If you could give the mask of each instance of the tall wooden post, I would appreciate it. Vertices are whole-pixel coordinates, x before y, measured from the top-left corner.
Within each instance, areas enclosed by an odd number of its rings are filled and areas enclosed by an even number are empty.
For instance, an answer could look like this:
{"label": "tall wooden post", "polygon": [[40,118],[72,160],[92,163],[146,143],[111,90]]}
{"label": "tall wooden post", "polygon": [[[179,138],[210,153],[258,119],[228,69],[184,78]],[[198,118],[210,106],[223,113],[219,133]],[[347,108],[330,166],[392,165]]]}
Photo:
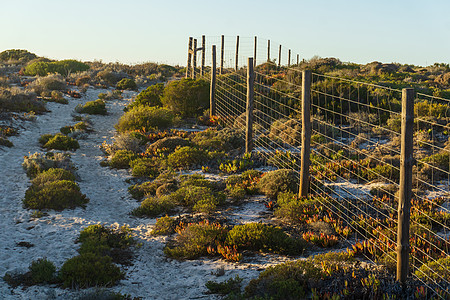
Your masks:
{"label": "tall wooden post", "polygon": [[236,50],[235,65],[235,71],[239,70],[238,69],[238,58],[239,54],[238,56],[239,50],[239,36],[237,36],[236,43]]}
{"label": "tall wooden post", "polygon": [[414,115],[414,88],[402,89],[401,136],[400,176],[398,210],[398,225],[397,248],[397,274],[396,279],[405,285],[409,270],[409,255],[410,249],[409,238],[410,216],[410,212],[412,193],[412,178],[413,156],[413,137]]}
{"label": "tall wooden post", "polygon": [[257,36],[255,36],[254,39],[254,54],[253,58],[254,62],[254,67],[256,67],[257,53]]}
{"label": "tall wooden post", "polygon": [[193,37],[189,37],[188,50],[188,56],[186,69],[186,73],[185,77],[188,78],[189,76],[189,71],[191,68],[192,50]]}
{"label": "tall wooden post", "polygon": [[301,158],[300,185],[299,192],[299,196],[304,197],[308,196],[309,184],[309,180],[310,174],[309,170],[310,164],[310,152],[311,130],[311,119],[310,112],[311,98],[310,94],[311,84],[311,70],[303,70],[302,73],[302,135]]}
{"label": "tall wooden post", "polygon": [[299,66],[299,54],[297,54],[297,66]]}
{"label": "tall wooden post", "polygon": [[291,59],[291,49],[289,49],[288,52],[288,67],[290,67]]}
{"label": "tall wooden post", "polygon": [[270,40],[268,40],[267,56],[267,61],[270,62]]}
{"label": "tall wooden post", "polygon": [[278,67],[282,66],[281,65],[281,50],[282,46],[280,45],[279,46],[278,64]]}
{"label": "tall wooden post", "polygon": [[254,82],[255,76],[253,66],[253,58],[248,57],[247,74],[247,92],[246,115],[246,135],[245,152],[250,153],[253,148],[253,109],[254,103],[253,105],[254,95]]}
{"label": "tall wooden post", "polygon": [[212,57],[211,76],[210,95],[210,116],[215,116],[216,114],[215,92],[216,78],[216,45],[212,45]]}
{"label": "tall wooden post", "polygon": [[196,75],[195,72],[197,65],[197,50],[196,52],[197,46],[197,39],[194,39],[193,52],[193,61],[191,77],[192,79],[196,79]]}
{"label": "tall wooden post", "polygon": [[202,48],[201,65],[201,77],[205,76],[204,75],[205,65],[205,55],[206,51],[205,35],[202,35]]}
{"label": "tall wooden post", "polygon": [[224,74],[223,73],[224,59],[224,35],[222,35],[221,38],[221,53],[220,70],[220,75]]}

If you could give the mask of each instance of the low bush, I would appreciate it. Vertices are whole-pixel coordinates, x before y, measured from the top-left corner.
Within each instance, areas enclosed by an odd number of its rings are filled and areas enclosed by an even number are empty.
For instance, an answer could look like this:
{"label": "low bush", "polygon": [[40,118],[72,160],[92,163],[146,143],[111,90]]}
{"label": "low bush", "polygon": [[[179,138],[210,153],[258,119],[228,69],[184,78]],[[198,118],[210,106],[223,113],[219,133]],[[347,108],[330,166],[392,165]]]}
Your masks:
{"label": "low bush", "polygon": [[272,139],[279,139],[283,142],[289,144],[293,146],[297,146],[301,144],[301,120],[293,119],[286,120],[284,119],[280,119],[271,124],[269,137]]}
{"label": "low bush", "polygon": [[67,136],[60,133],[52,135],[50,134],[46,134],[42,135],[39,139],[39,143],[45,148],[49,149],[62,150],[66,151],[67,150],[75,150],[79,148],[80,147],[78,141],[72,138]]}
{"label": "low bush", "polygon": [[177,224],[174,218],[170,217],[166,215],[166,216],[157,219],[155,224],[151,233],[153,235],[169,235],[175,233],[176,226]]}
{"label": "low bush", "polygon": [[128,131],[141,130],[148,131],[165,129],[173,125],[174,120],[174,116],[173,112],[167,109],[163,108],[142,106],[138,106],[133,108],[125,113],[119,120],[115,127],[119,132],[124,132]]}
{"label": "low bush", "polygon": [[129,133],[127,132],[122,134],[114,136],[114,142],[111,144],[107,144],[105,141],[102,145],[102,150],[106,153],[110,155],[114,155],[116,151],[121,150],[127,150],[131,151],[136,152],[136,153],[141,152],[141,140],[136,137],[133,133]]}
{"label": "low bush", "polygon": [[32,181],[32,185],[37,186],[42,186],[47,183],[50,182],[56,181],[63,180],[75,181],[75,176],[69,171],[64,169],[58,168],[51,168],[49,169],[44,171],[38,174],[37,175]]}
{"label": "low bush", "polygon": [[24,157],[24,161],[22,165],[26,172],[28,176],[32,178],[41,172],[42,172],[51,168],[61,168],[73,172],[75,171],[75,167],[71,161],[69,155],[60,153],[52,153],[50,152],[45,154],[37,152]]}
{"label": "low bush", "polygon": [[258,184],[260,179],[263,174],[261,171],[255,170],[248,170],[239,175],[233,175],[228,177],[225,182],[228,191],[237,190],[244,190],[245,194],[249,195],[253,195],[259,192]]}
{"label": "low bush", "polygon": [[149,197],[144,200],[139,207],[133,210],[132,214],[139,217],[147,216],[150,217],[155,217],[162,214],[167,214],[172,212],[176,205],[170,197],[170,196],[164,196],[159,198],[153,197]]}
{"label": "low bush", "polygon": [[80,288],[97,287],[102,286],[107,287],[115,285],[120,279],[124,278],[124,274],[121,272],[120,268],[113,264],[111,257],[98,255],[91,253],[86,253],[74,257],[66,261],[61,268],[59,274],[64,287],[69,288]]}
{"label": "low bush", "polygon": [[209,105],[209,86],[208,82],[202,79],[195,80],[187,78],[180,80],[171,82],[165,87],[161,101],[164,107],[168,108],[177,114],[183,117],[192,117],[201,114]]}
{"label": "low bush", "polygon": [[169,167],[176,169],[189,169],[197,167],[200,168],[202,164],[204,164],[207,158],[207,153],[201,150],[187,146],[183,147],[177,149],[167,157],[167,162]]}
{"label": "low bush", "polygon": [[47,102],[48,101],[54,102],[62,104],[67,104],[69,103],[67,99],[63,97],[63,94],[59,91],[53,90],[52,92],[51,90],[51,94],[50,98],[46,98]]}
{"label": "low bush", "polygon": [[49,75],[45,74],[44,77],[38,77],[35,81],[30,84],[29,84],[28,88],[32,89],[34,91],[39,94],[42,94],[43,92],[56,91],[62,91],[66,90],[67,86],[65,81],[63,77],[60,75],[55,74],[51,74]]}
{"label": "low bush", "polygon": [[299,254],[303,252],[305,245],[301,240],[297,240],[290,237],[279,228],[270,225],[259,223],[246,223],[248,224],[234,226],[228,233],[225,244],[231,246],[236,246],[238,250],[244,250],[265,251],[283,254]]}
{"label": "low bush", "polygon": [[127,78],[123,78],[117,83],[116,88],[119,90],[136,90],[137,88],[136,82],[132,79]]}
{"label": "low bush", "polygon": [[0,138],[0,146],[4,146],[9,147],[9,148],[14,146],[12,142],[5,138],[1,137]]}
{"label": "low bush", "polygon": [[121,169],[128,169],[130,166],[131,161],[135,160],[137,158],[137,154],[135,152],[128,150],[117,150],[111,158],[109,162],[109,166],[112,168]]}
{"label": "low bush", "polygon": [[156,191],[160,185],[156,181],[148,181],[141,184],[137,184],[133,185],[128,188],[129,192],[133,198],[137,200],[141,200],[145,196],[154,196],[156,195]]}
{"label": "low bush", "polygon": [[214,128],[210,128],[206,130],[195,134],[192,140],[199,148],[208,150],[213,151],[224,151],[228,152],[234,150],[238,150],[242,149],[245,144],[245,139],[244,141],[245,134],[243,130],[232,128],[226,128],[219,130]]}
{"label": "low bush", "polygon": [[160,161],[157,157],[153,157],[155,158],[141,158],[134,160],[130,162],[130,166],[132,169],[132,176],[137,177],[144,177],[153,178],[157,176],[158,176],[161,162]]}
{"label": "low bush", "polygon": [[237,275],[233,278],[229,278],[228,280],[221,282],[207,281],[206,286],[211,294],[215,294],[226,295],[233,293],[234,294],[239,294],[241,291],[241,285],[242,279]]}
{"label": "low bush", "polygon": [[168,244],[164,249],[165,254],[170,257],[179,258],[194,259],[208,254],[208,247],[215,247],[217,243],[221,243],[226,239],[227,229],[219,224],[206,222],[202,222],[197,224],[192,223],[182,226],[177,229],[178,235],[174,243],[172,244]]}
{"label": "low bush", "polygon": [[32,186],[26,191],[23,203],[26,208],[35,209],[47,209],[62,210],[66,208],[74,208],[78,206],[85,206],[89,201],[84,194],[82,194],[79,187],[75,182],[68,180],[58,180],[54,181],[50,181],[39,186]]}
{"label": "low bush", "polygon": [[105,115],[107,114],[106,105],[104,101],[100,99],[98,99],[94,101],[89,101],[87,102],[83,105],[78,105],[74,110],[78,113],[82,113],[98,115]]}
{"label": "low bush", "polygon": [[81,121],[72,126],[65,126],[60,128],[60,132],[65,135],[70,135],[71,133],[78,132],[85,132],[90,130],[90,128],[89,124],[85,121]]}
{"label": "low bush", "polygon": [[154,152],[158,151],[173,152],[178,147],[185,147],[190,145],[189,141],[180,137],[175,136],[173,137],[166,137],[158,140],[148,146],[146,152]]}
{"label": "low bush", "polygon": [[188,207],[192,207],[194,211],[206,213],[210,213],[216,210],[217,206],[222,204],[225,200],[225,195],[221,193],[214,193],[211,189],[207,187],[195,186],[185,186],[172,193],[169,197],[173,199],[174,203]]}
{"label": "low bush", "polygon": [[55,265],[50,261],[45,258],[41,258],[32,262],[29,268],[31,275],[31,279],[34,284],[50,283],[54,280],[56,269]]}
{"label": "low bush", "polygon": [[25,63],[37,58],[36,54],[35,54],[23,49],[10,49],[8,50],[2,51],[0,54],[0,61],[6,62],[10,62],[17,61],[21,63]]}
{"label": "low bush", "polygon": [[450,257],[447,257],[439,259],[435,261],[431,261],[423,265],[417,270],[415,271],[415,275],[420,278],[429,280],[430,279],[439,282],[443,279],[448,282],[450,281]]}
{"label": "low bush", "polygon": [[157,83],[159,84],[152,85],[148,87],[137,95],[134,101],[127,106],[127,110],[129,110],[133,108],[133,107],[142,106],[160,106],[162,105],[161,100],[160,100],[164,90],[164,84],[162,83]]}
{"label": "low bush", "polygon": [[24,91],[18,88],[0,88],[0,109],[5,111],[26,112],[34,112],[39,113],[47,111],[46,107],[44,102],[38,100],[36,93],[28,91]]}
{"label": "low bush", "polygon": [[276,199],[279,192],[298,192],[298,180],[293,170],[285,169],[278,169],[280,170],[271,171],[264,174],[260,180],[258,185],[261,192],[262,192],[267,196],[272,199]]}
{"label": "low bush", "polygon": [[63,60],[59,61],[39,61],[33,62],[26,66],[25,71],[24,70],[25,75],[34,76],[38,75],[40,76],[44,76],[50,73],[58,73],[64,76],[68,76],[71,73],[80,72],[85,71],[89,69],[88,65],[78,61],[74,60]]}
{"label": "low bush", "polygon": [[277,203],[277,207],[273,214],[279,218],[284,219],[290,222],[294,223],[298,223],[301,217],[307,214],[311,209],[318,201],[313,198],[307,198],[303,199],[298,197],[298,194],[290,192],[278,193]]}
{"label": "low bush", "polygon": [[105,100],[121,99],[123,98],[122,93],[122,91],[118,90],[112,90],[114,91],[109,91],[106,93],[99,93],[98,95],[98,99]]}

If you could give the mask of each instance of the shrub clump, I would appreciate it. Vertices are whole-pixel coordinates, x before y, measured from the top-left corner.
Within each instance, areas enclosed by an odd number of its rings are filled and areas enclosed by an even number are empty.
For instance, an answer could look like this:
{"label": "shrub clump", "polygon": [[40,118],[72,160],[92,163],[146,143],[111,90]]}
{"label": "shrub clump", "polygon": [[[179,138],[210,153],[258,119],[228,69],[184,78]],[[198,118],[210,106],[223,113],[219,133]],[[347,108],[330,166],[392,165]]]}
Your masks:
{"label": "shrub clump", "polygon": [[26,191],[24,200],[23,201],[24,207],[32,209],[47,209],[62,210],[66,208],[74,208],[78,206],[85,206],[89,201],[86,195],[82,194],[79,187],[75,182],[68,180],[57,180],[53,181],[49,181],[38,186],[37,185],[33,185]]}
{"label": "shrub clump", "polygon": [[52,282],[54,280],[56,269],[55,265],[50,261],[45,258],[41,258],[32,262],[29,268],[31,275],[31,279],[34,284],[39,284]]}
{"label": "shrub clump", "polygon": [[282,119],[276,121],[272,124],[270,129],[269,138],[274,139],[279,139],[286,143],[287,143],[293,146],[297,146],[301,144],[301,120],[293,119],[286,120]]}
{"label": "shrub clump", "polygon": [[189,169],[195,167],[199,167],[204,164],[207,159],[207,153],[201,150],[187,146],[179,148],[169,155],[167,159],[168,166],[177,169]]}
{"label": "shrub clump", "polygon": [[57,153],[52,153],[50,152],[45,154],[37,152],[24,157],[24,161],[22,165],[26,172],[29,177],[34,178],[38,174],[42,172],[51,168],[61,168],[73,172],[75,171],[75,167],[71,161],[69,154]]}
{"label": "shrub clump", "polygon": [[219,130],[214,128],[210,128],[206,130],[198,133],[193,137],[192,141],[196,144],[201,148],[213,151],[227,151],[238,150],[242,148],[245,143],[245,139],[244,141],[245,134],[243,130],[234,128],[226,128]]}
{"label": "shrub clump", "polygon": [[169,110],[164,108],[143,106],[134,107],[125,113],[119,120],[115,127],[119,132],[124,132],[128,131],[141,130],[148,131],[165,129],[173,125],[174,119],[174,113]]}
{"label": "shrub clump", "polygon": [[78,113],[82,113],[98,115],[105,115],[107,114],[106,105],[104,101],[100,99],[98,99],[94,101],[89,101],[87,102],[83,105],[78,105],[74,110]]}
{"label": "shrub clump", "polygon": [[39,143],[45,148],[49,149],[62,150],[66,151],[67,150],[75,150],[79,148],[80,147],[78,141],[72,138],[60,133],[58,133],[53,135],[51,134],[46,134],[42,135],[39,139]]}
{"label": "shrub clump", "polygon": [[75,176],[69,171],[64,169],[58,168],[51,168],[49,169],[44,171],[38,174],[32,181],[32,185],[37,186],[41,186],[45,184],[46,183],[54,181],[63,180],[75,181]]}
{"label": "shrub clump", "polygon": [[37,61],[33,62],[26,66],[24,73],[25,75],[34,76],[38,75],[41,76],[45,76],[50,73],[58,73],[64,76],[68,76],[71,73],[80,72],[85,71],[89,69],[88,65],[78,61],[74,60],[63,60],[59,61],[53,61],[55,62],[47,61]]}
{"label": "shrub clump", "polygon": [[166,215],[166,216],[157,219],[154,227],[151,233],[153,235],[169,235],[175,233],[176,225],[177,224],[174,218]]}
{"label": "shrub clump", "polygon": [[186,78],[180,80],[171,82],[165,87],[161,101],[163,105],[182,117],[192,117],[201,114],[209,105],[209,86],[208,82],[202,79],[195,80]]}
{"label": "shrub clump", "polygon": [[36,93],[28,91],[24,91],[16,87],[12,88],[0,88],[0,109],[8,111],[17,111],[30,112],[32,111],[38,113],[47,111],[44,102],[38,100]]}
{"label": "shrub clump", "polygon": [[161,101],[161,97],[163,94],[164,88],[164,84],[162,83],[157,83],[159,84],[152,85],[148,87],[137,95],[134,101],[127,106],[127,110],[129,110],[137,106],[160,106],[162,105]]}
{"label": "shrub clump", "polygon": [[116,88],[119,90],[136,90],[137,88],[136,82],[132,79],[127,78],[123,78],[117,83]]}
{"label": "shrub clump", "polygon": [[293,170],[285,169],[280,169],[265,173],[259,182],[259,190],[267,196],[272,199],[276,199],[279,192],[298,192],[298,181]]}
{"label": "shrub clump", "polygon": [[305,245],[301,240],[297,240],[290,237],[279,228],[270,225],[259,223],[246,223],[248,224],[234,226],[228,233],[225,244],[231,246],[235,246],[239,250],[268,251],[283,254],[299,254],[303,252]]}
{"label": "shrub clump", "polygon": [[107,287],[115,285],[118,281],[124,277],[124,276],[119,267],[113,264],[111,257],[98,255],[91,253],[86,253],[74,257],[66,261],[61,268],[59,273],[64,287],[75,288],[83,288],[103,286]]}
{"label": "shrub clump", "polygon": [[128,150],[117,150],[111,158],[109,162],[109,166],[112,168],[121,169],[128,169],[130,166],[131,161],[135,160],[137,158],[137,154],[135,152]]}
{"label": "shrub clump", "polygon": [[190,145],[189,141],[180,137],[175,136],[173,137],[168,137],[160,139],[156,141],[148,146],[146,151],[149,152],[163,151],[162,150],[169,152],[173,152],[178,147],[185,147]]}

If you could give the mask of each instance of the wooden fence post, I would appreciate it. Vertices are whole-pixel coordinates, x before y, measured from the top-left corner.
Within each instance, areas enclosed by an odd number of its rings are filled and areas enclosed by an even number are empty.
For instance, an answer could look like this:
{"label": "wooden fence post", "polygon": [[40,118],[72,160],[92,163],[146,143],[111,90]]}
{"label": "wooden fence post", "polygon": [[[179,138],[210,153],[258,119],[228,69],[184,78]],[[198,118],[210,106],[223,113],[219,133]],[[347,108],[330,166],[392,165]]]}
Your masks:
{"label": "wooden fence post", "polygon": [[224,35],[222,35],[221,38],[221,53],[220,70],[220,75],[224,74],[223,73],[224,59]]}
{"label": "wooden fence post", "polygon": [[254,103],[253,105],[254,95],[254,82],[255,76],[253,66],[253,58],[248,57],[247,74],[247,92],[246,115],[246,134],[245,153],[251,153],[253,146],[253,109]]}
{"label": "wooden fence post", "polygon": [[205,65],[205,56],[206,50],[205,35],[202,35],[202,48],[201,65],[201,77],[205,76],[204,75]]}
{"label": "wooden fence post", "polygon": [[237,36],[236,43],[236,50],[235,65],[235,71],[238,71],[238,61],[239,45],[239,36]]}
{"label": "wooden fence post", "polygon": [[413,137],[414,115],[414,88],[406,88],[402,90],[401,134],[401,145],[400,168],[399,196],[398,207],[397,258],[397,270],[396,279],[405,285],[409,270],[409,256],[410,248],[409,239],[410,217],[410,212],[412,193],[412,178],[413,156]]}
{"label": "wooden fence post", "polygon": [[299,54],[297,54],[297,66],[299,66]]}
{"label": "wooden fence post", "polygon": [[192,49],[193,38],[191,37],[189,37],[188,50],[188,56],[186,69],[186,73],[185,78],[188,78],[189,76],[189,71],[191,67]]}
{"label": "wooden fence post", "polygon": [[278,64],[278,67],[282,66],[281,65],[281,52],[282,48],[281,50],[282,46],[280,45],[279,46]]}
{"label": "wooden fence post", "polygon": [[210,95],[210,116],[215,116],[216,114],[215,92],[216,78],[216,46],[212,44],[212,57],[211,76]]}
{"label": "wooden fence post", "polygon": [[267,61],[270,62],[270,40],[268,40],[267,56]]}
{"label": "wooden fence post", "polygon": [[254,62],[254,67],[256,67],[257,51],[257,36],[255,36],[254,39],[254,54],[253,58]]}
{"label": "wooden fence post", "polygon": [[290,67],[291,59],[291,49],[289,49],[288,54],[288,67]]}
{"label": "wooden fence post", "polygon": [[196,52],[197,46],[197,39],[194,39],[193,42],[194,42],[193,49],[193,59],[192,72],[191,77],[192,79],[196,79],[196,75],[195,72],[197,65],[197,50]]}
{"label": "wooden fence post", "polygon": [[310,113],[311,97],[310,93],[311,85],[311,70],[303,70],[302,73],[302,134],[301,157],[300,186],[299,191],[299,196],[304,197],[308,196],[310,174],[309,170],[310,164],[310,152],[311,130],[311,118]]}

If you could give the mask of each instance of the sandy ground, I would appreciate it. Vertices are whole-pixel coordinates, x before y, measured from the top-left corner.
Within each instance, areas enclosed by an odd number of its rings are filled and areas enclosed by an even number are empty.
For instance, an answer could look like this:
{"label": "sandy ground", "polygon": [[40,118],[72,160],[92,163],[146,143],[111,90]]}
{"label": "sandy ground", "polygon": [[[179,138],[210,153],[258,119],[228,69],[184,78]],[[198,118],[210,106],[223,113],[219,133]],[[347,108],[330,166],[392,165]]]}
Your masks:
{"label": "sandy ground", "polygon": [[[156,219],[137,219],[129,215],[130,211],[139,205],[127,192],[128,184],[124,181],[131,176],[124,170],[112,170],[98,165],[103,156],[99,147],[104,140],[110,142],[115,133],[114,126],[133,93],[126,93],[123,100],[107,101],[108,116],[91,116],[94,130],[85,140],[79,140],[80,149],[72,153],[72,160],[78,168],[77,172],[81,179],[79,186],[90,200],[85,210],[80,208],[59,212],[49,211],[48,215],[38,219],[31,218],[31,211],[22,208],[22,199],[30,182],[21,166],[24,155],[36,152],[43,152],[38,143],[38,137],[42,134],[59,132],[60,127],[73,124],[72,117],[74,107],[78,104],[97,99],[98,93],[106,91],[99,89],[89,89],[81,99],[70,99],[68,105],[48,103],[48,108],[51,112],[38,116],[35,122],[22,122],[14,125],[22,127],[18,136],[11,137],[14,148],[0,148],[0,277],[7,272],[26,272],[31,262],[39,258],[46,257],[55,263],[58,269],[68,259],[76,255],[78,246],[74,243],[80,231],[88,225],[99,223],[118,226],[129,225],[141,246],[135,250],[134,265],[124,268],[127,277],[111,290],[143,299],[212,299],[216,296],[205,294],[206,290],[205,283],[209,280],[221,281],[237,275],[244,279],[244,284],[268,266],[288,260],[288,258],[274,255],[258,255],[246,258],[239,264],[225,262],[221,259],[203,259],[191,261],[178,261],[165,258],[162,251],[166,237],[151,237],[149,234]],[[41,286],[12,288],[0,279],[0,299],[76,299],[80,292],[47,285]],[[235,207],[230,214],[236,218],[236,224],[260,220],[260,213],[264,208],[262,199],[257,198],[239,207]],[[23,241],[33,244],[31,248],[20,247],[16,244]],[[223,267],[225,275],[218,277],[214,274]]]}

